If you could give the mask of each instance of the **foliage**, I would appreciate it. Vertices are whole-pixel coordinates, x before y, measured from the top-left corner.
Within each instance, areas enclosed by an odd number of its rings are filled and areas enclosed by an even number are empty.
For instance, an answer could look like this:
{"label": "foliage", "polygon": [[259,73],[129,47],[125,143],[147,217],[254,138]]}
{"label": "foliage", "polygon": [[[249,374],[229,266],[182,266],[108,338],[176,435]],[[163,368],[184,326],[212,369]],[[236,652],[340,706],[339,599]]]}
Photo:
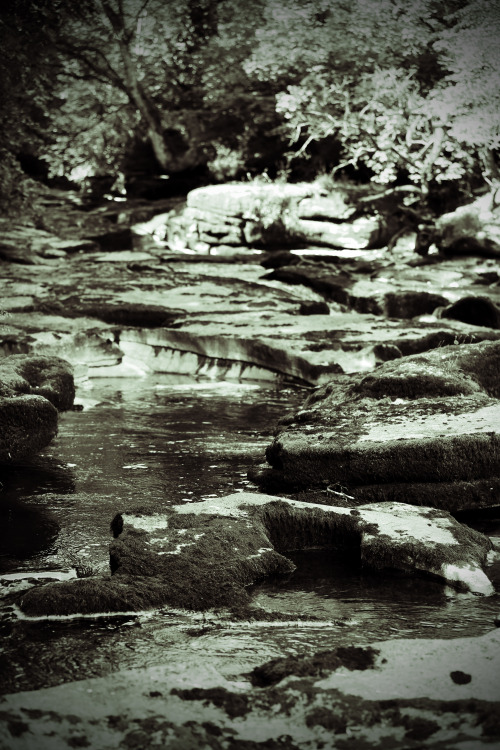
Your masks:
{"label": "foliage", "polygon": [[488,168],[488,152],[500,149],[500,47],[498,41],[500,37],[500,7],[485,0],[473,0],[454,15],[455,24],[441,35],[435,46],[440,52],[448,71],[442,86],[433,91],[430,97],[432,111],[440,117],[451,139],[469,149],[479,149],[482,153]]}
{"label": "foliage", "polygon": [[[387,184],[404,175],[427,192],[430,181],[459,179],[474,168],[477,147],[489,149],[498,147],[499,79],[498,10],[485,0],[473,0],[463,7],[464,3],[417,0],[409,6],[400,0],[358,0],[337,6],[334,13],[327,2],[296,0],[293,13],[280,14],[276,5],[271,11],[272,20],[264,32],[252,59],[253,69],[289,81],[277,96],[277,108],[287,120],[289,135],[303,153],[311,141],[334,135],[342,142],[345,160],[338,168],[362,163],[370,168],[376,181]],[[305,51],[305,65],[300,68],[300,52]],[[279,40],[279,49],[271,45],[270,39]]]}
{"label": "foliage", "polygon": [[0,116],[1,202],[23,202],[23,191],[15,158],[22,151],[47,158],[53,174],[78,175],[117,173],[133,138],[149,142],[162,169],[169,174],[207,164],[217,181],[263,170],[267,159],[277,166],[288,149],[288,161],[281,164],[283,175],[297,159],[309,156],[313,143],[337,140],[343,152],[335,171],[364,166],[379,184],[409,181],[426,192],[432,182],[462,180],[480,168],[489,181],[500,181],[494,153],[500,149],[500,10],[488,0],[317,0],[248,0],[244,4],[221,0],[78,0],[5,0],[0,19],[0,94],[3,106]]}

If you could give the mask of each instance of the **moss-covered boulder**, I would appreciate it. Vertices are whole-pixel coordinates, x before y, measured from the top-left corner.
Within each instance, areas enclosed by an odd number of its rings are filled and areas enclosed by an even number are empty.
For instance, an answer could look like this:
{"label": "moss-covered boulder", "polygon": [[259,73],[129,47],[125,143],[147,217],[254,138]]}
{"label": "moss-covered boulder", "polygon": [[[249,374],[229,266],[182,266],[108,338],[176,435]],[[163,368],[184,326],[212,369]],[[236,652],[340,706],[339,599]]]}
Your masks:
{"label": "moss-covered boulder", "polygon": [[[497,505],[499,500],[500,452],[500,342],[486,342],[478,344],[442,347],[430,352],[387,362],[368,375],[355,377],[346,389],[332,382],[314,392],[296,414],[283,421],[273,442],[267,449],[267,458],[273,469],[272,478],[275,486],[281,478],[287,487],[306,490],[315,488],[327,492],[329,488],[338,489],[360,502],[386,500],[432,505],[450,510],[460,510],[472,507]],[[270,475],[263,472],[258,479],[265,483]]]}
{"label": "moss-covered boulder", "polygon": [[117,515],[111,524],[115,539],[110,548],[111,577],[98,577],[51,584],[29,590],[22,596],[21,607],[27,615],[84,613],[110,611],[135,611],[162,605],[195,610],[223,607],[242,607],[251,603],[246,587],[268,577],[289,574],[296,566],[285,556],[289,551],[314,547],[334,549],[358,548],[361,560],[368,567],[397,569],[405,573],[430,575],[447,584],[479,594],[491,595],[493,588],[483,569],[492,546],[488,538],[460,524],[445,512],[399,504],[372,504],[353,509],[317,505],[252,493],[239,493],[222,498],[174,507],[166,514]]}
{"label": "moss-covered boulder", "polygon": [[75,392],[72,370],[68,363],[61,359],[50,357],[36,357],[19,354],[10,356],[0,361],[0,461],[17,460],[30,457],[46,446],[57,434],[58,411],[69,409],[73,403]]}
{"label": "moss-covered boulder", "polygon": [[41,395],[53,404],[58,410],[63,411],[71,408],[75,394],[72,368],[65,360],[55,357],[34,356],[19,354],[7,357],[0,361],[0,396],[13,396],[23,394]]}

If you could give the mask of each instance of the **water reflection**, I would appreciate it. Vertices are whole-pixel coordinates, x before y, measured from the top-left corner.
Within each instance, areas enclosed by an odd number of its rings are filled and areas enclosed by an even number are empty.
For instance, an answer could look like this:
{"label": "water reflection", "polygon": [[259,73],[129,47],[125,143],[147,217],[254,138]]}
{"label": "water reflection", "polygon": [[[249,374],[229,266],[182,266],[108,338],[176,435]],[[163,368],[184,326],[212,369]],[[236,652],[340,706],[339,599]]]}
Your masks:
{"label": "water reflection", "polygon": [[16,462],[9,464],[0,464],[0,491],[2,498],[37,495],[47,492],[68,493],[75,491],[75,483],[73,474],[70,467],[64,466],[55,458],[46,455],[44,458],[37,457],[30,461]]}
{"label": "water reflection", "polygon": [[[5,467],[0,478],[4,485],[0,515],[1,571],[24,569],[26,573],[43,568],[65,568],[76,561],[104,570],[108,568],[109,524],[117,511],[132,510],[140,506],[158,511],[171,504],[196,501],[250,488],[246,473],[253,461],[262,461],[271,431],[282,416],[303,402],[304,391],[227,383],[203,383],[167,377],[94,380],[77,394],[84,411],[62,413],[57,438],[34,462]],[[254,604],[269,610],[291,614],[288,622],[215,623],[213,632],[189,636],[168,612],[102,622],[32,623],[14,622],[8,603],[0,617],[0,627],[6,627],[5,656],[0,674],[7,690],[61,682],[124,668],[158,663],[175,649],[205,660],[209,652],[235,666],[238,659],[261,661],[281,653],[307,653],[324,648],[396,637],[449,637],[481,634],[491,629],[498,610],[498,596],[487,599],[453,593],[434,581],[373,572],[359,567],[359,549],[353,555],[306,551],[292,554],[298,570],[286,580],[269,581],[252,589]],[[309,618],[311,622],[297,622],[298,617]]]}
{"label": "water reflection", "polygon": [[434,580],[385,571],[379,572],[361,567],[359,558],[322,550],[309,550],[286,554],[297,566],[296,571],[285,580],[269,581],[253,588],[253,600],[255,604],[271,611],[287,612],[335,623],[346,623],[350,636],[359,641],[389,638],[397,634],[402,637],[456,637],[459,630],[461,635],[476,635],[491,629],[498,606],[498,597],[478,597],[468,593],[463,594],[449,588]]}
{"label": "water reflection", "polygon": [[302,401],[304,392],[252,384],[201,382],[170,376],[158,376],[144,379],[95,379],[78,390],[77,399],[84,409],[60,414],[59,432],[52,444],[35,461],[5,468],[2,497],[13,501],[32,498],[32,507],[49,510],[60,528],[56,549],[47,543],[44,548],[34,534],[27,534],[24,524],[12,517],[13,536],[25,538],[24,551],[14,556],[24,570],[31,568],[33,555],[37,553],[37,565],[64,567],[77,561],[102,569],[108,566],[109,524],[116,513],[142,507],[157,511],[171,504],[195,501],[248,488],[247,471],[253,460],[262,461],[271,428],[282,414]]}

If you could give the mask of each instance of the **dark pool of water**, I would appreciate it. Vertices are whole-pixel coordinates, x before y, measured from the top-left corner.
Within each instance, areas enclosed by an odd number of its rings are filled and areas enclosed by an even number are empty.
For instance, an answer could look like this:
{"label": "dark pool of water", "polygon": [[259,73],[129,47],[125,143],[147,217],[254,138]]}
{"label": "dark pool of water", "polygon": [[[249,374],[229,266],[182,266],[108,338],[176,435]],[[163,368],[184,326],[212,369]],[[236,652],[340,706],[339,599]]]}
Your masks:
{"label": "dark pool of water", "polygon": [[[287,554],[297,565],[296,571],[286,580],[279,583],[266,582],[254,588],[254,602],[269,610],[283,610],[293,612],[298,616],[312,614],[326,621],[343,624],[350,636],[362,641],[392,637],[396,634],[400,637],[451,637],[475,635],[492,629],[499,606],[499,596],[483,597],[459,592],[431,579],[412,577],[386,571],[381,572],[363,568],[359,561],[359,554],[333,553],[323,550],[307,550]],[[500,564],[490,567],[489,574],[496,588],[500,591]]]}
{"label": "dark pool of water", "polygon": [[[2,503],[0,507],[0,584],[6,598],[0,609],[0,633],[4,645],[0,654],[0,691],[34,688],[164,661],[174,652],[205,658],[210,651],[236,665],[242,654],[258,663],[277,653],[308,653],[349,643],[364,643],[396,637],[450,637],[479,635],[490,630],[500,607],[498,595],[487,598],[458,593],[434,581],[373,572],[360,568],[359,555],[310,550],[290,554],[298,569],[287,579],[266,582],[252,589],[254,604],[287,617],[285,624],[213,622],[191,633],[192,616],[166,611],[105,619],[25,622],[17,619],[8,599],[19,582],[1,578],[1,574],[29,576],[33,571],[67,569],[84,563],[102,572],[108,569],[109,523],[116,513],[146,506],[158,511],[171,504],[191,502],[252,488],[246,477],[249,466],[262,461],[276,421],[303,401],[303,390],[224,383],[198,383],[166,377],[140,379],[96,380],[77,394],[85,409],[61,415],[59,434],[49,448],[31,462],[2,470]],[[469,522],[487,533],[500,534],[499,520],[494,516]],[[500,565],[489,570],[496,587],[500,591]]]}

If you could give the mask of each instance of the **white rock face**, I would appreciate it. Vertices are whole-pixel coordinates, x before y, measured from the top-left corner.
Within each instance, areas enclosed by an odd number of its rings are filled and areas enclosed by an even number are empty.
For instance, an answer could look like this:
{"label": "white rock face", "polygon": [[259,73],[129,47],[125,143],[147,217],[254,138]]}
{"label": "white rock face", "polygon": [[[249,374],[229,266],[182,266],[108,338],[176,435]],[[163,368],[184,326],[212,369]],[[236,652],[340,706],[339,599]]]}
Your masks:
{"label": "white rock face", "polygon": [[[500,629],[477,638],[441,639],[397,639],[369,644],[376,651],[374,667],[362,670],[339,667],[324,678],[302,677],[297,682],[293,674],[272,688],[255,690],[243,677],[241,658],[224,662],[220,654],[220,642],[209,637],[204,640],[203,656],[181,639],[170,651],[168,661],[141,669],[120,670],[108,676],[75,681],[46,689],[5,695],[0,700],[0,708],[8,718],[0,727],[0,744],[10,750],[27,750],[35,746],[41,750],[74,747],[83,736],[91,747],[100,750],[130,745],[129,738],[158,739],[162,747],[189,748],[213,746],[213,727],[224,744],[277,741],[286,735],[296,748],[331,747],[332,731],[319,722],[310,721],[316,710],[321,718],[332,720],[337,740],[384,750],[389,745],[400,750],[416,745],[407,743],[401,718],[411,726],[428,726],[431,731],[430,745],[426,742],[418,747],[442,746],[469,749],[496,746],[495,738],[483,732],[500,698]],[[485,701],[480,706],[468,705],[457,712],[456,700]],[[10,726],[23,726],[23,732],[9,733]],[[378,701],[392,701],[387,713]],[[271,657],[265,648],[260,664]],[[280,709],[279,700],[286,701],[286,713]],[[208,724],[212,733],[204,733]]]}
{"label": "white rock face", "polygon": [[[494,588],[483,569],[491,546],[488,539],[479,534],[469,543],[459,541],[462,525],[447,513],[401,503],[375,503],[351,508],[328,506],[280,498],[269,495],[243,492],[198,503],[174,506],[173,510],[179,514],[202,514],[236,518],[250,517],[252,509],[265,509],[272,525],[273,513],[277,507],[277,501],[286,504],[292,524],[295,511],[315,511],[315,523],[319,523],[318,514],[326,519],[333,514],[343,519],[346,530],[352,530],[353,518],[357,523],[360,536],[361,557],[366,564],[377,567],[397,567],[407,572],[430,574],[448,584],[479,594],[488,596],[494,594]],[[297,523],[305,524],[307,517],[297,514]],[[451,565],[448,561],[448,556],[451,552],[456,562]]]}
{"label": "white rock face", "polygon": [[[325,679],[316,682],[316,686],[326,689],[340,689],[345,693],[380,700],[396,698],[414,698],[425,697],[436,700],[460,700],[474,698],[487,701],[500,701],[500,629],[476,638],[440,639],[402,639],[380,642],[374,645],[381,651],[376,660],[376,669],[354,672],[340,669]],[[470,680],[461,684],[454,681],[452,675],[457,671],[469,676]]]}

